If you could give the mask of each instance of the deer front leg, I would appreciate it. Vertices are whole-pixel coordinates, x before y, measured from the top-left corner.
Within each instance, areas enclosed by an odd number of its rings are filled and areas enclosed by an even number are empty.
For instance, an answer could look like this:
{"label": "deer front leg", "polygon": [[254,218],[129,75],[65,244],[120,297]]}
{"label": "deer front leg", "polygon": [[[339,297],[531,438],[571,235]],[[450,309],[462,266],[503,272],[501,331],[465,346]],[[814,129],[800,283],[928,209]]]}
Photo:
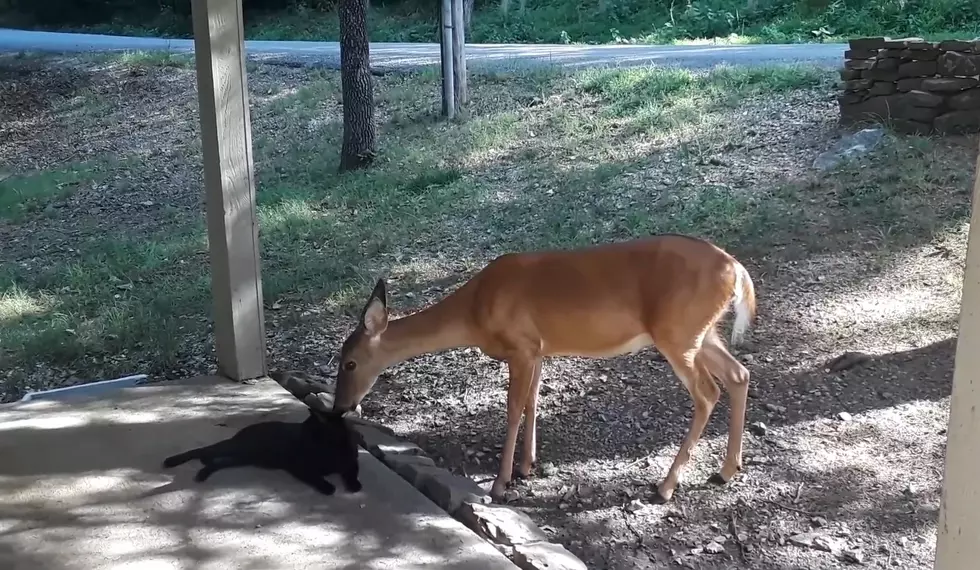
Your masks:
{"label": "deer front leg", "polygon": [[517,358],[508,359],[509,374],[506,435],[502,449],[498,474],[491,487],[490,495],[493,500],[498,501],[502,498],[507,485],[511,481],[516,443],[521,418],[532,382],[536,365],[534,360],[527,358]]}
{"label": "deer front leg", "polygon": [[540,387],[541,361],[539,360],[535,365],[532,379],[524,409],[524,425],[522,457],[518,466],[518,475],[525,478],[530,477],[533,468],[537,461],[536,456],[536,412]]}

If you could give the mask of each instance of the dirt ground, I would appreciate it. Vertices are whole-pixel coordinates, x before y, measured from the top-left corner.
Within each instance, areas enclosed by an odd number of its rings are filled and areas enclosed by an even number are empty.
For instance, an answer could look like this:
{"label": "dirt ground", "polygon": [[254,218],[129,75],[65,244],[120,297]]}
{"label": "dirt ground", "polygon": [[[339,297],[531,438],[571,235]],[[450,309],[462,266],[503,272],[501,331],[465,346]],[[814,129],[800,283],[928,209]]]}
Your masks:
{"label": "dirt ground", "polygon": [[[754,124],[755,136],[769,139],[768,151],[746,144],[715,148],[701,171],[706,182],[764,188],[791,179],[808,197],[798,223],[776,224],[764,240],[730,247],[754,276],[760,313],[746,346],[735,351],[753,374],[743,472],[725,489],[704,484],[723,458],[728,410],[726,399],[718,406],[672,503],[660,506],[648,504],[690,421],[690,400],[664,361],[654,351],[602,361],[559,359],[545,362],[539,410],[539,469],[534,479],[518,483],[515,503],[593,569],[698,568],[702,569],[822,570],[855,565],[924,570],[932,567],[969,202],[977,137],[955,137],[929,142],[928,163],[913,175],[866,172],[895,166],[871,162],[839,175],[813,173],[810,164],[839,134],[832,95],[808,93],[770,103],[771,118]],[[122,148],[171,165],[74,194],[38,215],[14,222],[0,219],[1,262],[28,273],[73,257],[80,243],[102,234],[162,231],[199,219],[201,212],[199,158],[187,159],[178,141],[194,146],[193,75],[172,68],[130,67],[123,78],[34,63],[7,64],[0,81],[3,102],[0,153],[12,172],[43,169]],[[365,414],[416,440],[431,455],[489,488],[504,432],[506,368],[470,348],[416,358],[386,371],[364,404]],[[328,311],[319,303],[296,302],[268,314],[271,365],[334,372],[330,356],[354,323],[348,314]],[[392,309],[402,313],[439,297],[487,258],[484,252],[456,262],[427,251],[414,268],[443,259],[426,281],[395,277],[390,283]],[[896,218],[869,218],[863,226],[849,225],[845,193],[855,209],[868,208],[858,190],[884,181],[898,181],[926,197]],[[86,121],[72,121],[64,106],[82,86],[98,94],[130,122],[106,131],[93,130],[90,105]],[[249,77],[256,99],[304,81],[305,70],[265,68]],[[210,354],[190,352],[160,377],[203,373],[214,363]],[[663,161],[630,172],[630,179],[652,187],[676,179]],[[850,367],[831,370],[831,360],[851,350],[866,354]],[[105,189],[127,185],[126,200],[106,200]],[[65,369],[39,370],[37,374],[64,383]],[[928,231],[895,234],[928,218]],[[275,127],[258,116],[255,131]],[[15,81],[30,83],[30,89],[12,87]]]}

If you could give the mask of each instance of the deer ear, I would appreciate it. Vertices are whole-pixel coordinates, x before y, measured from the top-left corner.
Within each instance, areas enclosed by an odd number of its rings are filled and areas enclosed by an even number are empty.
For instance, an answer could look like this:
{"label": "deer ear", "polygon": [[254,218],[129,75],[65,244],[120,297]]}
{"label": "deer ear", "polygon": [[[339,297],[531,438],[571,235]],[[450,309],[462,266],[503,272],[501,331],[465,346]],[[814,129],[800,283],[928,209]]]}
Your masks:
{"label": "deer ear", "polygon": [[373,337],[382,334],[386,329],[388,323],[388,319],[386,299],[386,289],[384,279],[379,279],[362,313],[361,319],[361,323],[368,335]]}
{"label": "deer ear", "polygon": [[384,307],[388,306],[387,305],[386,292],[386,283],[383,278],[379,278],[371,294],[371,299],[376,299],[381,302]]}

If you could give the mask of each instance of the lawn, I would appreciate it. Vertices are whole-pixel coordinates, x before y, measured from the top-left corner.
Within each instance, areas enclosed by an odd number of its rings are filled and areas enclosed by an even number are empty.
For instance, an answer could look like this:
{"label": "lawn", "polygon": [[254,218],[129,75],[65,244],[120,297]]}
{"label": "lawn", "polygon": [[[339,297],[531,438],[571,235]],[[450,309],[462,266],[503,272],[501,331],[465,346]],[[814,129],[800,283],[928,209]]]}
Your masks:
{"label": "lawn", "polygon": [[[931,567],[953,350],[977,137],[936,139],[892,136],[872,155],[829,172],[815,172],[811,162],[839,137],[832,71],[801,66],[692,72],[657,68],[473,75],[472,102],[461,120],[449,124],[438,117],[439,77],[431,71],[376,77],[381,159],[372,170],[337,176],[341,128],[339,75],[332,71],[252,64],[248,66],[270,365],[330,373],[332,359],[377,276],[388,276],[391,309],[406,312],[439,298],[491,258],[506,251],[572,246],[662,232],[692,232],[726,247],[750,269],[759,292],[760,316],[749,345],[738,353],[754,375],[746,470],[726,491],[701,486],[723,450],[727,404],[718,409],[673,505],[637,507],[663,474],[689,421],[688,398],[663,361],[650,353],[601,361],[562,359],[545,363],[539,434],[542,474],[523,486],[517,503],[592,567],[635,568],[671,560],[697,568],[833,568],[849,555],[793,545],[787,538],[803,531],[823,532],[866,559],[913,569]],[[58,60],[27,55],[0,58],[0,292],[0,397],[9,402],[27,391],[143,372],[161,380],[213,371],[207,252],[193,65],[188,59],[134,56]],[[503,432],[505,376],[501,366],[470,349],[413,359],[390,370],[364,404],[366,414],[413,438],[441,461],[490,485]],[[871,360],[850,370],[828,372],[826,361],[851,350],[868,353]],[[729,536],[722,554],[708,554],[703,547],[719,535]]]}

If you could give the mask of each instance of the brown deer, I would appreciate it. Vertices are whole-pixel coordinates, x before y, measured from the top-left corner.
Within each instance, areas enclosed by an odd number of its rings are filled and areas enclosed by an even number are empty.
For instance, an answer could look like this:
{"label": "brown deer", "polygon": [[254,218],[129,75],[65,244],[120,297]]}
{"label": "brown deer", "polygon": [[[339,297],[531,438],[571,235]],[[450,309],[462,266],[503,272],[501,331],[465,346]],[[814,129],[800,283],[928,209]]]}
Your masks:
{"label": "brown deer", "polygon": [[658,502],[669,501],[720,396],[719,380],[728,392],[731,400],[727,453],[721,469],[708,480],[724,486],[740,469],[749,376],[749,371],[728,352],[715,327],[731,306],[735,312],[731,343],[737,344],[755,317],[754,285],[746,269],[727,252],[705,240],[682,235],[671,234],[569,250],[510,253],[498,257],[444,299],[410,316],[389,320],[384,279],[378,281],[362,312],[359,323],[341,347],[334,410],[347,411],[359,405],[384,369],[418,355],[473,345],[490,357],[508,363],[507,427],[498,473],[489,494],[499,501],[511,479],[519,425],[524,414],[524,444],[518,474],[528,478],[536,461],[536,415],[542,358],[552,356],[613,357],[655,346],[669,363],[693,399],[694,411],[690,427],[664,480],[658,486]]}

